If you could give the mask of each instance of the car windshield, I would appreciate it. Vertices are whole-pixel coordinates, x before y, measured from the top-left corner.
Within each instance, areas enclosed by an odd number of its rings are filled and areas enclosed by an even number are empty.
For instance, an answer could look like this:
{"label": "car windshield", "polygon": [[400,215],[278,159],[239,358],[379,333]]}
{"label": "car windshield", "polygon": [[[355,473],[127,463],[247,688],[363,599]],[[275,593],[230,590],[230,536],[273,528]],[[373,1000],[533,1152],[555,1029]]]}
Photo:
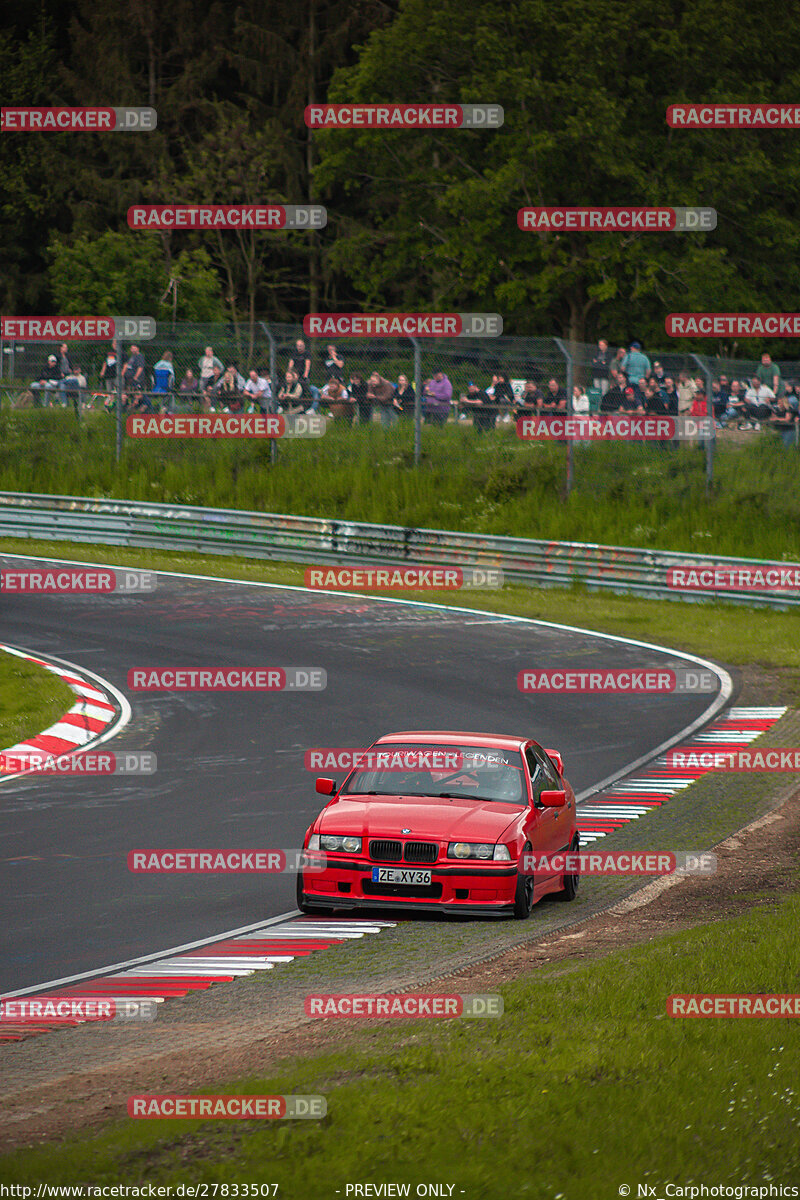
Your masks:
{"label": "car windshield", "polygon": [[436,798],[466,798],[525,806],[527,801],[523,772],[523,760],[520,752],[473,744],[449,745],[426,745],[410,743],[392,743],[375,746],[364,754],[361,764],[345,782],[342,791],[350,794],[383,796],[388,795],[422,796]]}

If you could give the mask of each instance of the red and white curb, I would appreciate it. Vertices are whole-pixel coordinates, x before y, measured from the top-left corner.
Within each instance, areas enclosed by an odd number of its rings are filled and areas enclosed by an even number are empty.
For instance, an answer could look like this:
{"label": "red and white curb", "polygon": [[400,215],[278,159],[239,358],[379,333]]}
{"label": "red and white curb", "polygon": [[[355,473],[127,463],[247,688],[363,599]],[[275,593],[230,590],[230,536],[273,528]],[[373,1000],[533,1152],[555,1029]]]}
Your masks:
{"label": "red and white curb", "polygon": [[[115,735],[130,719],[131,709],[125,697],[110,684],[93,673],[58,659],[46,659],[0,642],[0,651],[34,663],[60,677],[78,698],[75,704],[52,726],[38,734],[1,751],[1,755],[20,756],[36,753],[57,757],[70,754],[102,742]],[[14,778],[36,772],[30,771],[8,773],[0,771],[0,780]]]}
{"label": "red and white curb", "polygon": [[[655,759],[648,770],[626,780],[600,795],[578,805],[577,822],[582,846],[604,837],[630,822],[661,806],[709,772],[710,768],[699,767],[683,768],[669,768],[665,756]],[[743,749],[773,726],[788,710],[784,707],[732,707],[723,717],[683,744],[671,749],[685,751],[734,750]]]}
{"label": "red and white curb", "polygon": [[[139,959],[127,964],[117,964],[123,969],[107,968],[111,973],[86,977],[86,982],[76,982],[76,977],[47,985],[5,995],[25,996],[43,1000],[50,996],[90,997],[118,1001],[147,1000],[159,1003],[260,971],[268,971],[318,951],[394,927],[394,922],[351,919],[339,921],[298,916],[276,918],[274,923],[235,931],[215,941],[166,953],[161,957],[144,961]],[[40,1024],[0,1024],[0,1042],[15,1042],[59,1028],[86,1023],[79,1018],[57,1023],[44,1021]]]}

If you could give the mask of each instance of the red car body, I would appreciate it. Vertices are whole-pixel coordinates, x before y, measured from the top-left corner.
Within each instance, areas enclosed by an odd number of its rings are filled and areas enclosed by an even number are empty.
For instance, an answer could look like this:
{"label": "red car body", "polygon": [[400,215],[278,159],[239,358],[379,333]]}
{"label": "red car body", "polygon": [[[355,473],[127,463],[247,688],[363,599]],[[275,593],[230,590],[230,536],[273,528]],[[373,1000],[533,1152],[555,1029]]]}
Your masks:
{"label": "red car body", "polygon": [[[297,896],[300,911],[312,913],[339,908],[401,908],[408,911],[434,910],[470,915],[505,914],[525,918],[539,898],[552,891],[572,900],[578,887],[578,874],[535,869],[540,857],[574,851],[579,848],[574,791],[564,777],[560,755],[527,738],[447,731],[412,731],[384,735],[367,751],[374,761],[391,756],[417,754],[415,761],[427,762],[426,751],[469,765],[454,772],[369,772],[357,766],[337,789],[334,780],[317,779],[317,791],[333,796],[305,834],[304,848],[312,865],[319,850],[322,867],[298,873]],[[380,794],[364,794],[373,777],[381,783]]]}

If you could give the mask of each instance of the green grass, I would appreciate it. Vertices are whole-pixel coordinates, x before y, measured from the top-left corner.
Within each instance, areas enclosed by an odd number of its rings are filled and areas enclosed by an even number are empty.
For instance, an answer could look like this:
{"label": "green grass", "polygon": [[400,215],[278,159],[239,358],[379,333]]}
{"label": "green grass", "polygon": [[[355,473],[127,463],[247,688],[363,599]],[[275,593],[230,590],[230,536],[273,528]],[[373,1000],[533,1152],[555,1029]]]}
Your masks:
{"label": "green grass", "polygon": [[799,897],[577,966],[545,968],[502,988],[506,1015],[498,1020],[346,1027],[335,1051],[283,1064],[269,1073],[194,1091],[325,1094],[329,1115],[320,1122],[252,1123],[123,1120],[98,1134],[24,1151],[0,1161],[5,1183],[277,1182],[286,1200],[334,1195],[348,1183],[410,1182],[446,1182],[473,1199],[523,1196],[545,1200],[607,1200],[621,1184],[662,1186],[668,1181],[736,1184],[795,1181],[800,1124],[797,1096],[800,1061],[796,1031],[789,1020],[676,1020],[665,1016],[666,997],[672,992],[796,992],[795,953]]}
{"label": "green grass", "polygon": [[114,421],[103,413],[88,414],[80,427],[70,411],[9,411],[0,411],[0,490],[86,495],[225,507],[549,539],[583,541],[785,560],[800,558],[800,493],[796,487],[798,454],[765,432],[743,446],[721,445],[717,450],[713,496],[705,496],[704,455],[690,445],[672,452],[641,444],[610,444],[576,449],[576,489],[566,500],[564,447],[520,442],[509,425],[483,438],[467,427],[423,428],[421,468],[413,467],[413,430],[407,425],[384,432],[379,426],[351,429],[334,422],[324,438],[280,443],[278,464],[271,466],[269,446],[255,441],[128,440],[120,464],[114,462]]}
{"label": "green grass", "polygon": [[5,653],[0,653],[0,749],[11,746],[42,731],[55,723],[75,703],[75,695],[61,679],[38,665]]}

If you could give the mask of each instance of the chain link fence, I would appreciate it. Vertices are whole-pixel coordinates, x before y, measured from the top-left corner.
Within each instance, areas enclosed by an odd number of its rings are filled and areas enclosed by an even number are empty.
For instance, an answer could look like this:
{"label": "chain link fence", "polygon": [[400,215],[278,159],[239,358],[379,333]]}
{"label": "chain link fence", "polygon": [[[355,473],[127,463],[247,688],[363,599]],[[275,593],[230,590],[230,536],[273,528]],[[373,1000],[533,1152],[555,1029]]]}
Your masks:
{"label": "chain link fence", "polygon": [[[195,466],[236,476],[275,464],[282,456],[305,455],[311,471],[322,456],[346,477],[349,461],[390,461],[420,469],[430,457],[475,455],[509,469],[528,458],[562,493],[611,493],[622,475],[665,474],[713,485],[715,450],[727,440],[746,440],[773,427],[788,447],[797,445],[798,421],[774,422],[777,401],[756,408],[744,398],[763,362],[648,351],[644,363],[631,352],[547,338],[502,337],[481,339],[347,338],[335,343],[305,336],[300,325],[254,323],[161,325],[155,339],[136,346],[89,343],[66,345],[0,341],[0,397],[3,409],[18,413],[29,429],[52,430],[53,453],[58,454],[58,425],[41,410],[61,409],[63,420],[78,420],[94,438],[95,453],[110,453],[134,472]],[[280,412],[291,414],[314,411],[329,418],[324,445],[230,441],[147,441],[126,437],[125,419],[132,412]],[[516,436],[519,414],[549,412],[600,416],[616,412],[707,415],[713,435],[688,441],[523,441]],[[778,363],[784,408],[795,414],[800,362]],[[196,493],[184,502],[203,502]]]}

